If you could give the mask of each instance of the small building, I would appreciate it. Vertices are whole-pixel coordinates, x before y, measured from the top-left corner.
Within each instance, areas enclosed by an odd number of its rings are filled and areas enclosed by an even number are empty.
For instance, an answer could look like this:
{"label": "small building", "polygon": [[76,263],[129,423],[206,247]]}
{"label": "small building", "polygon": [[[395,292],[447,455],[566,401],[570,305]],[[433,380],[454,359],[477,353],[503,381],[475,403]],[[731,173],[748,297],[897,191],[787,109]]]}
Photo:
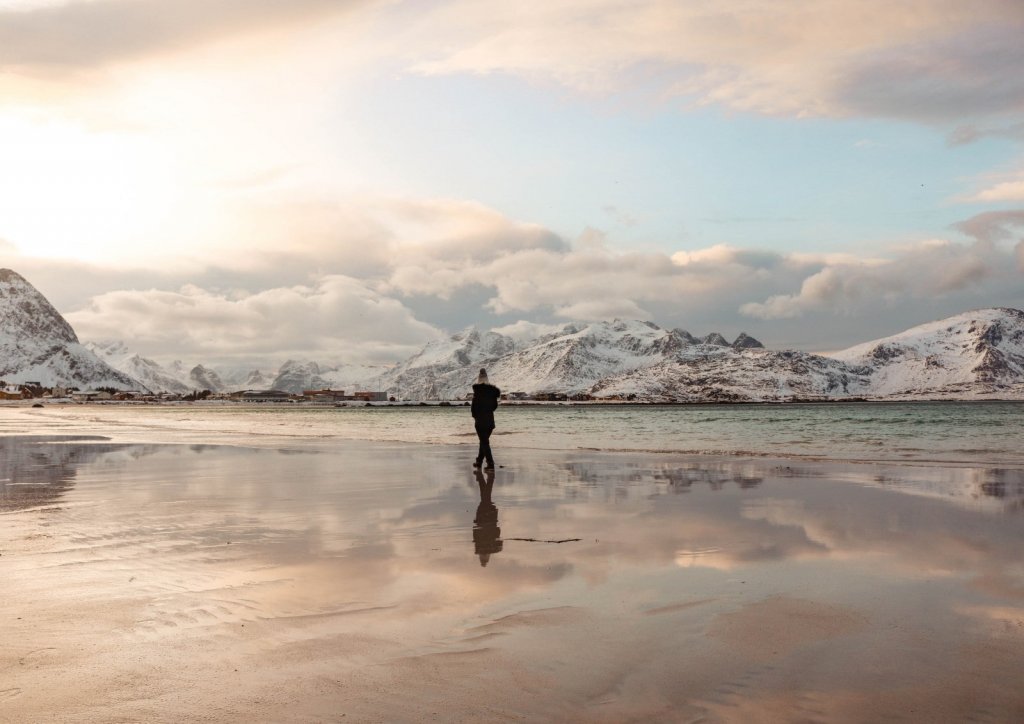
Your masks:
{"label": "small building", "polygon": [[19,400],[31,397],[31,394],[18,387],[8,386],[0,389],[0,400]]}
{"label": "small building", "polygon": [[510,392],[505,395],[501,396],[506,399],[515,401],[520,400],[528,400],[532,398],[528,393],[520,391]]}
{"label": "small building", "polygon": [[262,391],[245,391],[241,393],[240,398],[242,401],[253,402],[287,402],[291,400],[291,395],[287,392],[279,390],[264,390]]}
{"label": "small building", "polygon": [[72,400],[76,402],[84,402],[110,400],[114,396],[110,393],[105,391],[91,390],[75,391],[71,395]]}
{"label": "small building", "polygon": [[351,399],[367,402],[384,402],[388,400],[386,391],[355,391],[352,396]]}
{"label": "small building", "polygon": [[332,403],[338,401],[353,399],[351,396],[346,396],[344,390],[321,389],[319,390],[304,390],[302,395],[311,401],[318,402]]}

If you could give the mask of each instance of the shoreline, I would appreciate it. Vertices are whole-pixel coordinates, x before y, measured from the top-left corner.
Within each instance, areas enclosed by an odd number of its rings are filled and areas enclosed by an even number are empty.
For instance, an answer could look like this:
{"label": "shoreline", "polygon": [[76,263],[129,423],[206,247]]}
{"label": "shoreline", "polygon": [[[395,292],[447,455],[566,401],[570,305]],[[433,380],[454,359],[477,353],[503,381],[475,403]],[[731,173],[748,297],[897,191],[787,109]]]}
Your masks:
{"label": "shoreline", "polygon": [[[73,434],[103,434],[112,439],[139,442],[183,442],[201,444],[213,440],[232,445],[271,447],[278,445],[324,449],[349,443],[449,445],[462,450],[476,445],[475,435],[461,417],[462,410],[438,411],[391,406],[390,413],[412,413],[408,421],[390,416],[385,410],[365,411],[361,407],[335,413],[331,408],[252,405],[130,405],[101,403],[34,409],[27,406],[0,407],[0,434],[48,433],[57,428]],[[781,463],[866,464],[935,467],[1024,469],[1024,458],[1016,450],[966,449],[958,455],[941,446],[930,449],[909,448],[912,452],[861,445],[860,449],[839,447],[826,451],[793,447],[785,440],[736,440],[733,449],[723,448],[718,442],[680,437],[676,447],[643,444],[642,436],[621,440],[615,445],[586,445],[586,435],[562,435],[556,439],[542,433],[545,425],[559,431],[562,421],[544,414],[518,419],[514,407],[495,433],[495,445],[508,450],[569,451],[625,455],[653,455],[662,460],[777,460]],[[750,431],[775,426],[770,417],[762,422],[743,418]],[[556,404],[546,408],[551,411],[578,412]],[[536,409],[525,405],[518,410],[529,416]],[[434,431],[426,434],[416,429],[425,425]],[[966,405],[967,409],[999,409]],[[703,429],[704,424],[699,418],[694,427]],[[1003,435],[1003,445],[1014,444]],[[1010,422],[1018,425],[1015,412]],[[688,442],[700,447],[681,447]],[[868,409],[858,404],[850,409]],[[761,449],[749,446],[760,442]],[[1006,409],[1017,410],[1016,403]],[[941,406],[923,408],[941,410]]]}
{"label": "shoreline", "polygon": [[[1024,404],[1024,389],[1017,396],[1007,397],[984,396],[958,397],[915,395],[904,397],[794,398],[759,400],[702,400],[698,401],[574,400],[555,401],[527,400],[501,401],[501,407],[679,407],[683,408],[702,407],[768,406],[831,405],[895,405],[908,404],[919,405],[955,403],[959,404],[1014,403]],[[51,399],[36,398],[21,400],[0,400],[0,407],[69,406],[100,407],[109,406],[194,407],[200,408],[221,406],[240,409],[293,408],[301,409],[342,408],[362,409],[369,408],[467,407],[471,404],[465,400],[382,401],[365,402],[353,401],[329,403],[296,400],[259,402],[218,399],[212,400],[172,400],[168,401],[112,400],[74,401],[68,398]]]}

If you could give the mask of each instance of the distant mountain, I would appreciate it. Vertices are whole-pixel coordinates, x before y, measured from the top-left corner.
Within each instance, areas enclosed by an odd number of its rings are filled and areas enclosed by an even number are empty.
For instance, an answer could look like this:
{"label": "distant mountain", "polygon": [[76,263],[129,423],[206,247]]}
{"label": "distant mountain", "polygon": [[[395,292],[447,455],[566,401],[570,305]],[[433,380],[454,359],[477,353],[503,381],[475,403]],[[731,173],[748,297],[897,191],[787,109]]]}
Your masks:
{"label": "distant mountain", "polygon": [[86,344],[90,349],[112,366],[144,382],[150,390],[182,394],[190,391],[208,389],[214,392],[275,389],[299,394],[305,390],[326,388],[352,390],[376,389],[382,374],[388,371],[389,367],[369,365],[346,365],[328,366],[313,361],[288,360],[277,371],[268,373],[251,367],[225,367],[200,364],[189,367],[179,361],[163,366],[130,350],[123,342],[117,340]]}
{"label": "distant mountain", "polygon": [[889,398],[994,396],[1024,393],[1024,311],[1010,308],[990,308],[977,310],[918,326],[896,335],[855,346],[829,356],[855,366],[863,366],[872,369],[869,392],[872,396]]}
{"label": "distant mountain", "polygon": [[1024,398],[1024,312],[1013,309],[983,309],[917,327],[892,337],[864,344],[827,356],[795,351],[771,351],[744,332],[731,343],[716,332],[699,339],[682,329],[665,330],[650,322],[617,320],[570,326],[517,347],[512,339],[493,332],[483,333],[471,328],[431,344],[384,376],[388,390],[408,399],[458,399],[467,393],[479,367],[487,367],[492,380],[507,392],[542,392],[585,393],[598,398],[619,398],[652,401],[774,401],[860,397],[875,399],[937,398]]}
{"label": "distant mountain", "polygon": [[[419,353],[397,366],[384,377],[389,390],[407,398],[452,399],[465,395],[478,367],[486,367],[492,379],[504,390],[530,393],[547,392],[583,393],[599,392],[602,381],[633,374],[691,354],[707,356],[727,353],[738,354],[720,334],[715,333],[699,340],[683,330],[664,330],[652,322],[618,320],[567,325],[562,329],[517,347],[511,338],[492,332],[482,333],[472,327],[443,340],[431,342]],[[742,335],[752,345],[761,345],[755,339]]]}
{"label": "distant mountain", "polygon": [[192,389],[197,390],[209,390],[213,392],[222,392],[226,391],[226,387],[217,372],[200,364],[192,368],[189,372],[189,379]]}
{"label": "distant mountain", "polygon": [[406,399],[457,399],[466,396],[480,367],[487,367],[491,380],[507,392],[587,394],[593,397],[650,401],[784,401],[798,399],[1024,399],[1024,311],[1004,307],[974,310],[825,356],[795,351],[770,350],[744,332],[731,342],[715,331],[699,338],[681,329],[666,330],[651,322],[628,320],[573,324],[526,342],[471,327],[432,343],[394,367],[358,365],[327,365],[307,360],[289,360],[273,374],[248,367],[218,369],[200,364],[188,367],[178,360],[166,366],[132,352],[120,341],[82,345],[70,325],[35,288],[15,272],[3,268],[0,272],[0,378],[8,383],[38,382],[45,386],[109,387],[183,393],[206,388],[216,392],[271,388],[297,393],[310,389],[383,390]]}
{"label": "distant mountain", "polygon": [[842,398],[865,393],[870,379],[870,369],[849,365],[837,360],[799,351],[774,351],[761,348],[736,348],[732,346],[704,345],[703,348],[692,348],[649,368],[607,377],[594,385],[590,392],[597,398],[615,396],[650,401],[701,402],[734,401],[782,401],[796,399]]}
{"label": "distant mountain", "polygon": [[326,366],[312,361],[288,360],[279,369],[277,375],[270,384],[270,388],[298,394],[310,389],[331,389],[348,391],[377,389],[381,378],[390,368],[381,366],[344,364],[336,366]]}
{"label": "distant mountain", "polygon": [[115,340],[96,343],[86,342],[85,346],[114,368],[140,381],[150,390],[156,392],[171,392],[180,394],[189,392],[192,388],[182,380],[180,376],[164,368],[155,361],[130,351],[122,341]]}
{"label": "distant mountain", "polygon": [[112,367],[79,342],[77,335],[68,323],[53,307],[45,297],[20,275],[9,269],[0,269],[0,378],[8,383],[38,382],[44,386],[72,386],[81,388],[110,387],[127,390],[147,390],[146,386],[138,380]]}

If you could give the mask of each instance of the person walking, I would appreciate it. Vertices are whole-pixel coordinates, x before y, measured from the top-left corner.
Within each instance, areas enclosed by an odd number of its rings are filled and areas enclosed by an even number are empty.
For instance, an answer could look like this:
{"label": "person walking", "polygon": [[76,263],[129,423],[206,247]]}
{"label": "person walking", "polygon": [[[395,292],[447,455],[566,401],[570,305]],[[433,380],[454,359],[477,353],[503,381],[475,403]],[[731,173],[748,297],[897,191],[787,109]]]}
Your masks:
{"label": "person walking", "polygon": [[488,376],[486,370],[481,368],[476,382],[473,386],[473,398],[471,408],[471,413],[475,422],[475,427],[479,440],[479,449],[477,457],[474,463],[474,467],[478,468],[486,461],[485,470],[493,470],[495,466],[489,440],[495,427],[494,412],[498,404],[500,389],[489,383]]}

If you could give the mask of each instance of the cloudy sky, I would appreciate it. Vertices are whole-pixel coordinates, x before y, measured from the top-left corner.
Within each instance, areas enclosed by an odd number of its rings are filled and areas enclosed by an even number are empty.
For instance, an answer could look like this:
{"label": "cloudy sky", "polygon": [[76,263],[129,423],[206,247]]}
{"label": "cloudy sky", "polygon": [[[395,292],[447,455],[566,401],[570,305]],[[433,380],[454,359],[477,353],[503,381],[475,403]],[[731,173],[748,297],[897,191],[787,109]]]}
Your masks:
{"label": "cloudy sky", "polygon": [[748,331],[774,348],[835,349],[975,307],[1024,305],[1024,6],[1020,0],[521,0],[515,3],[451,0],[0,0],[0,266],[13,268],[40,288],[86,340],[118,338],[158,360],[274,362],[297,356],[327,361],[376,362],[400,359],[436,335],[468,326],[524,329],[570,321],[630,317],[702,333]]}

